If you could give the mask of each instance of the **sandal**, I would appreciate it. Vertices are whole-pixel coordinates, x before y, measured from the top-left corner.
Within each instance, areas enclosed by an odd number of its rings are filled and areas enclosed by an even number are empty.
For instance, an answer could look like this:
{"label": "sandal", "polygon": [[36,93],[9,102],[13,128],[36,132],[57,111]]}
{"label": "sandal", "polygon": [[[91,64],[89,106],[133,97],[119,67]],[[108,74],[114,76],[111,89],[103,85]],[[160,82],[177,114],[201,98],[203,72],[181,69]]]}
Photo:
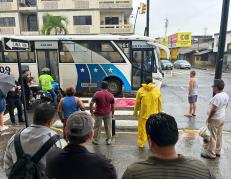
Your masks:
{"label": "sandal", "polygon": [[193,118],[193,116],[189,114],[186,114],[183,116],[191,118],[192,116]]}

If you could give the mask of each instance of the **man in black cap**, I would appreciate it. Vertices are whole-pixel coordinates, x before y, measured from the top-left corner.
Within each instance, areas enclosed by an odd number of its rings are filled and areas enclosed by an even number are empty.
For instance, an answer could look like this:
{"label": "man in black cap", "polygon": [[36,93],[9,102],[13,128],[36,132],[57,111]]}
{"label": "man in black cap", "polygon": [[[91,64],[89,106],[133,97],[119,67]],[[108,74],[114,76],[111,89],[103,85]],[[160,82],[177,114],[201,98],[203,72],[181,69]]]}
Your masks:
{"label": "man in black cap", "polygon": [[65,130],[69,143],[63,150],[57,148],[48,153],[47,160],[47,165],[46,172],[49,179],[74,179],[78,178],[85,179],[116,179],[117,177],[115,169],[110,160],[106,159],[104,156],[97,154],[88,152],[85,146],[87,142],[93,139],[93,129],[94,121],[90,114],[86,112],[82,111],[77,111],[68,117]]}
{"label": "man in black cap", "polygon": [[210,138],[207,150],[200,155],[204,158],[211,159],[215,159],[216,157],[220,157],[222,145],[222,133],[224,122],[226,115],[226,110],[228,106],[229,97],[228,94],[223,91],[225,84],[223,80],[219,79],[218,79],[214,81],[213,90],[215,96],[211,99],[209,104],[209,108],[207,112],[208,117],[206,122],[208,126],[208,128],[210,132]]}

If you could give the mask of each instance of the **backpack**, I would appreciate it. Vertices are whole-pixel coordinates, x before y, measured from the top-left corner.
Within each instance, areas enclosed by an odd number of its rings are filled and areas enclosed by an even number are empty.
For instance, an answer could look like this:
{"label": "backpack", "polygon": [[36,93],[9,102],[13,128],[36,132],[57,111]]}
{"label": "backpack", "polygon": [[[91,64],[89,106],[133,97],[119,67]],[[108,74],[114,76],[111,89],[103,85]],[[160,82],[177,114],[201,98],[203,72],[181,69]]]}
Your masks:
{"label": "backpack", "polygon": [[52,136],[39,150],[38,152],[37,152],[32,156],[23,152],[23,151],[20,140],[20,133],[17,133],[14,138],[15,152],[16,150],[17,160],[15,164],[14,164],[10,173],[8,179],[44,179],[45,177],[44,175],[39,168],[37,164],[41,159],[48,151],[60,138],[60,136],[56,134],[57,135]]}

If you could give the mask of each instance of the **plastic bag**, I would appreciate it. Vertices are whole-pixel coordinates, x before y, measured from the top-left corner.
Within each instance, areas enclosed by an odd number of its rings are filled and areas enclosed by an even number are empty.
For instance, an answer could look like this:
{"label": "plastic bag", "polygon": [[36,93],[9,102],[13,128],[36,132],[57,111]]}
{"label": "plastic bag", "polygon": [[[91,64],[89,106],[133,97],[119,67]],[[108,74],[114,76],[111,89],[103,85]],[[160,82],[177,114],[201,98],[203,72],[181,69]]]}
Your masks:
{"label": "plastic bag", "polygon": [[203,126],[205,127],[201,127],[199,130],[199,135],[203,138],[209,138],[210,136],[210,132],[207,126]]}

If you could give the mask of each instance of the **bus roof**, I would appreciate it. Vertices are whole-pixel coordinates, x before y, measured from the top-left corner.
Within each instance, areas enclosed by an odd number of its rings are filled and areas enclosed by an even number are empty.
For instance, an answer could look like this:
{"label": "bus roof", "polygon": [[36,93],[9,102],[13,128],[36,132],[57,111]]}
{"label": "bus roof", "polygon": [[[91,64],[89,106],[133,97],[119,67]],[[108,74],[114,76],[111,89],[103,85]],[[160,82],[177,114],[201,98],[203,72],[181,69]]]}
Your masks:
{"label": "bus roof", "polygon": [[139,40],[150,41],[154,42],[155,41],[154,38],[144,36],[136,35],[108,35],[104,34],[106,35],[47,35],[31,36],[27,36],[3,35],[0,36],[0,40],[2,41],[4,37],[9,38],[13,38],[18,39],[35,41],[46,40],[51,40],[49,41],[56,40]]}

